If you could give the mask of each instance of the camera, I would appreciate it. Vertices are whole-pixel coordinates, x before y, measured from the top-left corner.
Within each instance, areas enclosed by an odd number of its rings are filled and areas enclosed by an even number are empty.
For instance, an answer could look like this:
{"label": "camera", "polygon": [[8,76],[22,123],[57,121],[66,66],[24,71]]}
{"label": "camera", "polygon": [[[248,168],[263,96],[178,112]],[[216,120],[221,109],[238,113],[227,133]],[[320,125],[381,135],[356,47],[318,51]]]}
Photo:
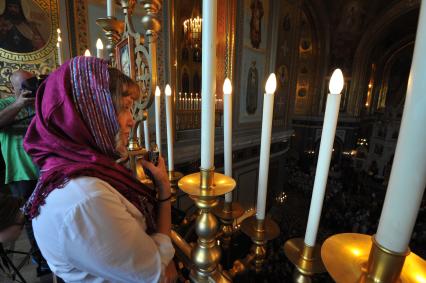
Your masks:
{"label": "camera", "polygon": [[48,76],[49,75],[41,75],[38,77],[35,76],[25,80],[22,82],[21,87],[23,90],[27,90],[31,92],[32,93],[27,96],[29,97],[34,97],[36,96],[36,92],[39,87],[42,83]]}

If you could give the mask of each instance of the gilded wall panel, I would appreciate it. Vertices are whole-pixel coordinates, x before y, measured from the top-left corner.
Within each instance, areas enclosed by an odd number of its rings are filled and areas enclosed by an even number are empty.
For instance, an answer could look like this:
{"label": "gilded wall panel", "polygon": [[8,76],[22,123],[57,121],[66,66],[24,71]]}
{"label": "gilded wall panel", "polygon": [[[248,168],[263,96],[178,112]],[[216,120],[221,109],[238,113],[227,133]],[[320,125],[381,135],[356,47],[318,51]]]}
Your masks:
{"label": "gilded wall panel", "polygon": [[0,5],[0,92],[7,93],[11,93],[11,87],[9,83],[9,78],[12,73],[20,68],[38,74],[42,74],[49,73],[56,65],[57,60],[56,47],[57,35],[56,30],[58,26],[58,4],[57,0],[38,0],[14,2],[3,0]]}

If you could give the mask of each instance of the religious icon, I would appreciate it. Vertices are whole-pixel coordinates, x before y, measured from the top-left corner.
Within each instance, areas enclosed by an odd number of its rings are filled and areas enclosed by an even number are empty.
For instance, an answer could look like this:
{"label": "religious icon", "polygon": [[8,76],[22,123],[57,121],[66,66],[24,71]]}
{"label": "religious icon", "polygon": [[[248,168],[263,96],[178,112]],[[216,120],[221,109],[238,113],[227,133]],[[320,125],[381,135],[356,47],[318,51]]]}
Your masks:
{"label": "religious icon", "polygon": [[253,114],[255,113],[257,109],[258,95],[258,86],[259,76],[258,71],[256,67],[256,61],[252,61],[252,64],[248,71],[247,83],[246,98],[246,110],[248,114]]}
{"label": "religious icon", "polygon": [[7,0],[0,0],[0,48],[15,53],[30,53],[42,49],[47,43],[51,33],[50,26],[45,24],[49,21],[49,17],[35,1]]}
{"label": "religious icon", "polygon": [[264,13],[262,1],[258,0],[252,0],[250,6],[251,11],[250,28],[250,37],[251,43],[253,48],[259,48],[261,41],[261,23]]}
{"label": "religious icon", "polygon": [[123,72],[124,74],[133,79],[135,79],[135,74],[134,47],[134,42],[133,37],[128,36],[130,37],[125,38],[120,42],[116,45],[116,52],[117,68]]}

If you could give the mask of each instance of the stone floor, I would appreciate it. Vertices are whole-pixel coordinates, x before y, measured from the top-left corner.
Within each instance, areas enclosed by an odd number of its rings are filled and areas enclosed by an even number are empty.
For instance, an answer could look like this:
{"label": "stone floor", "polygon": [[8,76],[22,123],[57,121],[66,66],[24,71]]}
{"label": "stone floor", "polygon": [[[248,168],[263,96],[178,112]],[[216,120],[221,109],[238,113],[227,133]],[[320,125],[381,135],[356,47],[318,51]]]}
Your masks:
{"label": "stone floor", "polygon": [[[49,283],[53,282],[52,275],[50,274],[39,277],[37,277],[36,269],[37,265],[32,263],[30,258],[20,270],[21,274],[27,283]],[[4,245],[5,249],[8,249],[25,252],[29,251],[30,245],[27,236],[25,232],[22,232],[20,238],[16,242],[9,244]],[[3,283],[22,282],[18,277],[14,280],[8,276],[0,269],[0,282]],[[20,264],[26,255],[14,254],[9,256],[15,265],[16,266]]]}

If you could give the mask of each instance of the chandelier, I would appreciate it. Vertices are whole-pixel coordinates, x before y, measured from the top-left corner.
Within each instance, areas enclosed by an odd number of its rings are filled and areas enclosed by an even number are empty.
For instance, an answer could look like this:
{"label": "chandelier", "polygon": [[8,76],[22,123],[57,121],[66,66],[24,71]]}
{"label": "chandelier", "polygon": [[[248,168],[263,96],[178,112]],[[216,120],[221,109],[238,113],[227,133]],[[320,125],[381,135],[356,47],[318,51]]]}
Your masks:
{"label": "chandelier", "polygon": [[202,17],[201,19],[199,16],[193,16],[193,17],[186,19],[183,23],[184,35],[187,42],[190,47],[195,48],[199,48],[201,45],[202,21]]}

